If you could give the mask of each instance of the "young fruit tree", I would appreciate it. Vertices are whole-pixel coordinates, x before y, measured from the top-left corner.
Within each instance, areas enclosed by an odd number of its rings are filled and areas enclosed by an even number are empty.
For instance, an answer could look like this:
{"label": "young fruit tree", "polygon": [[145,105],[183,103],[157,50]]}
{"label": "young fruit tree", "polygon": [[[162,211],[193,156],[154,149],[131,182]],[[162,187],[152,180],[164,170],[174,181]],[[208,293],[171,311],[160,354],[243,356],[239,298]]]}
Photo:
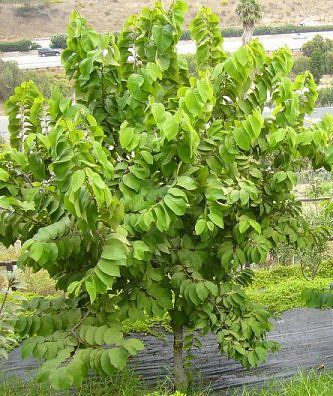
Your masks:
{"label": "young fruit tree", "polygon": [[[333,149],[328,144],[333,126],[333,119],[328,119],[311,127],[304,124],[305,115],[312,112],[317,96],[312,74],[306,73],[292,81],[288,77],[293,65],[291,54],[286,48],[267,55],[259,41],[253,41],[230,56],[223,51],[218,18],[204,6],[192,22],[191,33],[197,45],[197,72],[189,76],[187,58],[176,53],[187,6],[185,0],[175,0],[168,10],[159,1],[153,9],[144,8],[140,15],[130,17],[119,35],[96,33],[77,12],[73,13],[68,30],[67,48],[62,55],[63,64],[75,90],[75,102],[56,93],[47,101],[31,81],[19,86],[5,107],[9,116],[10,146],[2,149],[0,161],[1,198],[0,226],[1,242],[8,246],[19,240],[23,244],[19,266],[48,271],[64,295],[58,299],[36,298],[25,304],[26,314],[15,323],[16,333],[25,339],[22,348],[23,357],[33,356],[42,361],[37,380],[49,382],[56,389],[80,385],[90,370],[106,377],[124,368],[128,359],[145,347],[139,339],[124,333],[122,322],[168,315],[173,332],[175,381],[178,388],[186,388],[188,384],[185,368],[184,331],[194,334],[214,333],[221,352],[248,368],[259,364],[276,345],[264,337],[271,328],[269,312],[262,306],[249,301],[245,288],[254,274],[244,263],[263,263],[269,251],[282,242],[304,244],[308,239],[308,231],[302,228],[300,206],[292,192],[297,180],[295,173],[310,161],[314,168],[329,167],[333,160]],[[273,105],[272,115],[263,115],[266,101]]]}

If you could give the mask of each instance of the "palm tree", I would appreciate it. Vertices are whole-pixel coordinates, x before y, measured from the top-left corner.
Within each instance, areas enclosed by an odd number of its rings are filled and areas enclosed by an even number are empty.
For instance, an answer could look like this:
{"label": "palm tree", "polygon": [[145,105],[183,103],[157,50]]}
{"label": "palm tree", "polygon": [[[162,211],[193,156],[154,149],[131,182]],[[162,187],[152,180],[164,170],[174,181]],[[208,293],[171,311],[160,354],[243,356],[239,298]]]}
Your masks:
{"label": "palm tree", "polygon": [[251,41],[254,31],[256,23],[261,19],[262,15],[262,9],[260,4],[255,0],[241,0],[236,9],[236,13],[240,19],[243,25],[243,34],[242,38],[243,42],[243,45],[247,45]]}

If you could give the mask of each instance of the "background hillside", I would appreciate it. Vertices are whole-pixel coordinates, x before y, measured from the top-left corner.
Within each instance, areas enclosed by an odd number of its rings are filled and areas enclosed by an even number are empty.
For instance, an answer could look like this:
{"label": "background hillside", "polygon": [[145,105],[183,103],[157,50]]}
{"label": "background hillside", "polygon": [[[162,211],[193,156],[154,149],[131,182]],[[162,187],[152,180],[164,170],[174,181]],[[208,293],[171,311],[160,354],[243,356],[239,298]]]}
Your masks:
{"label": "background hillside", "polygon": [[[8,39],[42,37],[48,36],[54,33],[64,32],[70,11],[74,8],[78,9],[98,31],[119,30],[130,13],[137,12],[141,7],[153,4],[152,0],[133,1],[129,0],[49,0],[0,0],[0,39]],[[261,0],[264,10],[264,17],[260,24],[270,25],[280,25],[288,23],[299,23],[307,18],[320,23],[333,23],[333,0],[315,0],[311,1],[291,0]],[[200,5],[204,4],[210,6],[220,15],[222,27],[240,25],[235,15],[237,0],[189,0],[188,20],[192,19]],[[166,0],[165,4],[171,1]]]}

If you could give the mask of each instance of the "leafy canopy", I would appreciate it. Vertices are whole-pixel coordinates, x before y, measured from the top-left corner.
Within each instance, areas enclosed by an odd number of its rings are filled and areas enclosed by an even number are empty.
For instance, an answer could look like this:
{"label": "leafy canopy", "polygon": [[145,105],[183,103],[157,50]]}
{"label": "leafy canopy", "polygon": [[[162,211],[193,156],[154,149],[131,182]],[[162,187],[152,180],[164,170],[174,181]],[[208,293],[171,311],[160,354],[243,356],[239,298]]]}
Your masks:
{"label": "leafy canopy", "polygon": [[[139,16],[131,16],[119,35],[96,33],[77,12],[73,13],[68,30],[67,48],[62,57],[67,74],[73,80],[76,102],[55,92],[51,100],[46,100],[32,82],[23,83],[7,103],[11,146],[3,149],[0,160],[0,240],[8,246],[19,239],[23,245],[19,265],[48,271],[66,295],[58,299],[35,299],[26,304],[27,315],[20,318],[15,325],[18,334],[29,337],[24,341],[22,353],[25,358],[32,355],[43,362],[38,375],[39,381],[48,381],[56,389],[81,384],[90,369],[105,376],[124,367],[129,357],[138,353],[143,347],[142,342],[123,333],[122,321],[169,314],[173,329],[184,327],[204,333],[214,332],[221,351],[247,367],[256,366],[276,344],[263,339],[270,327],[269,312],[249,299],[242,288],[252,280],[252,271],[244,268],[246,262],[259,263],[265,260],[269,251],[283,241],[300,245],[308,243],[308,231],[301,228],[300,205],[291,192],[297,181],[295,171],[301,169],[305,160],[310,160],[315,168],[330,167],[333,159],[330,143],[333,120],[329,118],[312,127],[304,125],[304,117],[312,112],[317,96],[312,74],[306,73],[291,81],[288,77],[293,65],[291,53],[285,48],[268,55],[257,40],[228,56],[223,50],[217,19],[206,7],[201,10],[192,23],[192,35],[197,44],[198,77],[189,75],[186,59],[177,54],[176,46],[180,37],[186,8],[185,0],[176,0],[167,11],[159,1],[153,9],[144,8]],[[268,99],[273,104],[273,114],[265,117],[263,110]]]}
{"label": "leafy canopy", "polygon": [[262,10],[261,6],[258,2],[257,0],[240,0],[238,6],[237,4],[236,13],[244,25],[249,25],[254,26],[256,22],[257,22],[261,19],[262,15]]}

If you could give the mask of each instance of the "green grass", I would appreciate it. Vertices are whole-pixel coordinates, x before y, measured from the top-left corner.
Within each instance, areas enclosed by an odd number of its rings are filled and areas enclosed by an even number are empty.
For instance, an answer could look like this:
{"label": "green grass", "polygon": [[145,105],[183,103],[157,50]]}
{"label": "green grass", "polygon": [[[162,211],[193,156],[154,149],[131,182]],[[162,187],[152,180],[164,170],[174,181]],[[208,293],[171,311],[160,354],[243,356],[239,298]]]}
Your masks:
{"label": "green grass", "polygon": [[276,266],[269,269],[261,269],[255,271],[256,275],[253,284],[247,288],[247,294],[255,301],[263,304],[268,307],[271,311],[278,314],[287,310],[304,306],[304,302],[301,297],[302,291],[307,288],[324,288],[329,286],[333,281],[333,263],[328,263],[322,266],[314,280],[310,281],[306,280],[303,276],[299,266]]}
{"label": "green grass", "polygon": [[[26,383],[19,379],[15,378],[10,379],[3,382],[0,379],[0,392],[1,396],[20,396],[24,395],[35,396],[56,396],[60,395],[67,396],[71,395],[80,396],[169,396],[181,396],[185,395],[179,392],[174,393],[170,388],[169,383],[159,385],[156,389],[152,390],[145,386],[138,376],[128,370],[111,378],[103,380],[91,379],[85,383],[82,387],[74,392],[55,392],[45,385],[40,385],[33,381]],[[245,387],[241,390],[229,391],[225,394],[231,396],[329,396],[333,395],[333,372],[324,372],[320,373],[313,371],[308,373],[302,372],[288,380],[273,380],[266,385],[260,390],[253,388]],[[201,390],[199,389],[185,393],[188,396],[211,396],[223,394],[207,390]]]}
{"label": "green grass", "polygon": [[[56,392],[52,390],[46,385],[36,383],[34,380],[26,383],[20,379],[15,377],[5,380],[0,377],[0,396],[20,396],[24,395],[31,396],[68,396],[72,395],[79,396],[162,396],[183,396],[183,393],[171,391],[170,382],[161,383],[154,389],[149,389],[139,377],[130,371],[125,371],[107,379],[91,379],[87,381],[78,389],[73,394],[73,391],[61,392]],[[206,396],[210,395],[209,391],[201,390],[187,392],[188,396]]]}
{"label": "green grass", "polygon": [[324,372],[319,374],[315,372],[311,372],[309,373],[300,373],[291,379],[286,381],[273,381],[260,391],[253,389],[250,390],[245,388],[242,392],[235,393],[235,395],[242,396],[333,396],[333,373],[329,372]]}

